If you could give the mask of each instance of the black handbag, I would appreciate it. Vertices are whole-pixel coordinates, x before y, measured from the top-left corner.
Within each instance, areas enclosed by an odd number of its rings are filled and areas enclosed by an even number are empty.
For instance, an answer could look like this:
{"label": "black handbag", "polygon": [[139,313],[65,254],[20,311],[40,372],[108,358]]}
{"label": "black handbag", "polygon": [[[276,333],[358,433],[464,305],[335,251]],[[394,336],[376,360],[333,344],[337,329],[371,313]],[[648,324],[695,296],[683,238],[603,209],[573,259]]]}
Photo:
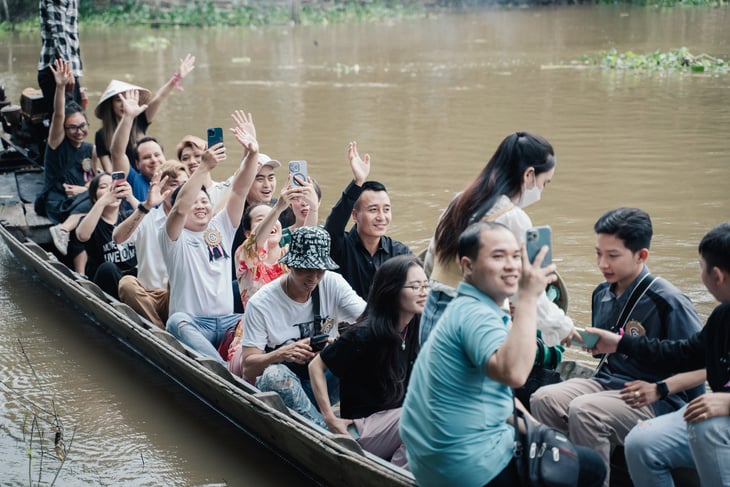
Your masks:
{"label": "black handbag", "polygon": [[[523,487],[577,487],[579,478],[579,462],[576,448],[566,435],[558,430],[542,424],[533,422],[524,418],[523,414],[515,408],[513,417],[515,430],[515,446],[514,455],[520,482]],[[518,426],[520,417],[525,427],[525,434],[521,433]]]}

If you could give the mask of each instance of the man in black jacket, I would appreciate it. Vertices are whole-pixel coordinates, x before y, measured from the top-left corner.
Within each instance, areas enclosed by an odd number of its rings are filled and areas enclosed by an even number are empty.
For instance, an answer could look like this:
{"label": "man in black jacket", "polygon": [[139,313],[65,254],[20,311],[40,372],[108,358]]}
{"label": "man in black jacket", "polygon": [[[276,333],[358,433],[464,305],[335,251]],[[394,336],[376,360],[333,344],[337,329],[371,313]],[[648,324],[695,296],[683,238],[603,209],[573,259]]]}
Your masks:
{"label": "man in black jacket", "polygon": [[721,302],[713,311],[702,331],[685,340],[659,340],[643,336],[617,335],[591,328],[600,338],[592,352],[625,354],[652,364],[659,364],[676,372],[685,372],[653,384],[637,382],[627,384],[624,400],[634,407],[642,407],[676,392],[704,383],[706,377],[712,391],[696,398],[680,410],[641,423],[632,429],[625,439],[625,455],[633,483],[642,486],[673,486],[670,470],[681,467],[697,469],[702,485],[730,485],[730,221],[711,229],[702,239],[699,246],[702,281],[713,296]]}
{"label": "man in black jacket", "polygon": [[[379,266],[389,258],[399,255],[412,253],[407,246],[385,235],[391,221],[391,204],[385,186],[375,181],[366,181],[370,171],[370,158],[367,153],[363,161],[358,154],[356,142],[350,142],[348,149],[348,157],[354,178],[344,191],[342,196],[332,209],[324,225],[332,238],[331,257],[339,266],[339,271],[352,287],[363,299],[367,299],[374,275]],[[344,231],[351,215],[356,223],[348,232]]]}

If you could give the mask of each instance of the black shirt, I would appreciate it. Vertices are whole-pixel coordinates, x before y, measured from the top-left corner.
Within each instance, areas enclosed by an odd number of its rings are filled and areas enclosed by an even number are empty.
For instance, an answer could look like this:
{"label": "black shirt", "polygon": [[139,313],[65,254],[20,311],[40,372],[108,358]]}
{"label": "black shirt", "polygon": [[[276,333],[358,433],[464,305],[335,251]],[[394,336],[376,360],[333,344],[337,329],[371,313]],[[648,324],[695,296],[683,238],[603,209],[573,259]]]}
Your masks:
{"label": "black shirt", "polygon": [[[410,324],[404,339],[406,347],[402,350],[400,344],[386,343],[376,340],[368,326],[364,324],[353,325],[338,339],[320,352],[320,357],[327,367],[340,381],[341,417],[350,419],[363,418],[380,411],[401,407],[412,368],[418,352],[418,322]],[[376,351],[385,346],[398,346],[399,365],[404,372],[403,383],[403,393],[397,400],[389,402],[380,381],[387,372],[378,368],[373,361]]]}
{"label": "black shirt", "polygon": [[629,354],[634,357],[653,363],[660,363],[673,373],[685,372],[702,368],[707,368],[707,380],[713,392],[730,392],[730,303],[723,303],[714,309],[702,331],[687,339],[679,340],[662,340],[654,339],[643,336],[633,336],[625,335],[619,342],[617,352]]}
{"label": "black shirt", "polygon": [[386,236],[380,238],[379,246],[374,255],[370,255],[369,251],[364,247],[357,232],[357,225],[353,226],[349,232],[345,232],[345,227],[351,215],[355,202],[362,192],[362,188],[351,182],[344,191],[341,198],[333,207],[326,221],[325,226],[331,237],[331,257],[340,266],[337,270],[351,286],[363,299],[367,299],[374,275],[378,268],[387,260],[395,256],[412,253],[407,246]]}

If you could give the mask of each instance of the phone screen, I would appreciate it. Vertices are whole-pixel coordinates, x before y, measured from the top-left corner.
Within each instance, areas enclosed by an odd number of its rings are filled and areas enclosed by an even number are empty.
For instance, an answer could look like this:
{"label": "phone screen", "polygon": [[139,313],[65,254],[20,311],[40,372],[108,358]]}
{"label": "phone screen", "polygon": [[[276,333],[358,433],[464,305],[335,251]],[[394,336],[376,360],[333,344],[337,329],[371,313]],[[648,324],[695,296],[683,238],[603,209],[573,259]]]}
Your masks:
{"label": "phone screen", "polygon": [[111,175],[113,183],[113,187],[123,183],[126,180],[124,172],[120,171],[116,171],[111,173]]}

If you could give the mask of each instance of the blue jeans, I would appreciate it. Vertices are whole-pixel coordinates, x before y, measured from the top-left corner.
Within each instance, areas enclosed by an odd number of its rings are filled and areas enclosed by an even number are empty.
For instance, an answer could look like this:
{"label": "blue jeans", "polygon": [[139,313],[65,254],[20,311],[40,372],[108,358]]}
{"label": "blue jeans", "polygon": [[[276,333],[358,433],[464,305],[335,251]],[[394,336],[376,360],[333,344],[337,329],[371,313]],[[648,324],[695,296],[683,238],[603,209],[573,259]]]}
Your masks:
{"label": "blue jeans", "polygon": [[730,417],[726,416],[715,417],[696,423],[688,424],[683,420],[686,406],[680,410],[640,423],[631,430],[625,439],[625,456],[632,480],[636,486],[674,486],[670,470],[677,468],[691,468],[697,470],[703,486],[730,485]]}
{"label": "blue jeans", "polygon": [[[268,366],[256,380],[256,387],[262,391],[272,391],[278,394],[287,406],[325,429],[329,429],[316,405],[316,401],[313,394],[310,381],[301,379],[284,364],[273,364]],[[339,401],[339,380],[328,369],[325,373],[330,401],[332,405]]]}
{"label": "blue jeans", "polygon": [[420,324],[419,340],[421,347],[424,345],[429,335],[433,330],[448,304],[450,303],[453,298],[444,292],[438,291],[431,291],[428,296],[421,319]]}
{"label": "blue jeans", "polygon": [[217,347],[228,329],[236,325],[240,318],[240,314],[235,314],[213,317],[194,317],[182,312],[177,312],[169,317],[166,324],[166,330],[183,343],[202,355],[215,359],[225,365],[226,363],[218,352]]}

